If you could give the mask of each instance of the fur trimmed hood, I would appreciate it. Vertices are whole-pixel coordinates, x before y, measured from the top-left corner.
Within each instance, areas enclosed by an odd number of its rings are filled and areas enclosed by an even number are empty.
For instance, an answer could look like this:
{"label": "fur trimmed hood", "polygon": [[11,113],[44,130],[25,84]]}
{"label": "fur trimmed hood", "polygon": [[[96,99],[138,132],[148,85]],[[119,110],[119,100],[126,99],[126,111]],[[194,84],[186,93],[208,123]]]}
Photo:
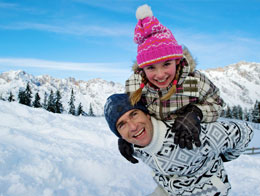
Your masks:
{"label": "fur trimmed hood", "polygon": [[[195,59],[194,59],[189,50],[186,46],[183,46],[183,56],[187,61],[190,67],[190,72],[196,71],[195,70],[197,64],[197,60]],[[140,67],[139,69],[137,62],[135,61],[132,67],[132,69],[135,73],[139,71],[140,71]]]}

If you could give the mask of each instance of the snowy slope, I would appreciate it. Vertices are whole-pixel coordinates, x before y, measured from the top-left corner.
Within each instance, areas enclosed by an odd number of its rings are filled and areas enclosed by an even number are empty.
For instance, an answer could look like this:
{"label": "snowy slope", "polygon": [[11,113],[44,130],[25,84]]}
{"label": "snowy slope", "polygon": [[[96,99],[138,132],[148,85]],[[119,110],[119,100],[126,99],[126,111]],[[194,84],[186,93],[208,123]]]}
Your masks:
{"label": "snowy slope", "polygon": [[[121,157],[117,149],[117,139],[110,131],[103,117],[77,117],[65,114],[56,114],[50,113],[42,109],[31,108],[14,102],[8,102],[0,101],[0,196],[7,196],[87,196],[141,196],[146,195],[152,192],[156,186],[151,177],[150,169],[141,163],[134,165],[129,163]],[[260,196],[260,190],[259,184],[260,180],[260,156],[254,156],[242,155],[236,160],[226,164],[227,171],[233,188],[229,196]],[[260,130],[256,130],[256,132],[253,143],[258,144],[259,148]]]}

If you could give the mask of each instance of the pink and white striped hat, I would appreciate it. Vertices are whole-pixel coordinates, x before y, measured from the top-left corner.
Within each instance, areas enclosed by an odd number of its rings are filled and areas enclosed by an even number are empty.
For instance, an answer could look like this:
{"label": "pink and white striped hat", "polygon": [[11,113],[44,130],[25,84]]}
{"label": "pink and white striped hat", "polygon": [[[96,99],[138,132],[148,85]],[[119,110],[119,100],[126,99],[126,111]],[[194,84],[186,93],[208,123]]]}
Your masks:
{"label": "pink and white striped hat", "polygon": [[179,59],[183,57],[182,46],[178,44],[170,30],[161,24],[160,23],[157,18],[154,17],[150,7],[146,4],[137,8],[136,17],[138,22],[135,28],[134,41],[138,44],[137,53],[137,63],[140,68],[144,68],[146,66],[168,60]]}

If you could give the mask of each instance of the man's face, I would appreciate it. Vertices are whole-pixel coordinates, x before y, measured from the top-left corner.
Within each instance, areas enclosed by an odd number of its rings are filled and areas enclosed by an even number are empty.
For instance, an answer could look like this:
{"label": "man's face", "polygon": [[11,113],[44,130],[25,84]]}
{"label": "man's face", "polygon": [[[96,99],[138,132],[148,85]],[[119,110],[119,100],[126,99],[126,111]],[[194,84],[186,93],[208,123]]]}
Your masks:
{"label": "man's face", "polygon": [[127,112],[121,116],[118,120],[116,124],[116,127],[118,131],[122,137],[124,139],[128,142],[142,147],[146,146],[151,142],[153,135],[153,126],[152,124],[150,115],[146,114],[142,111],[138,109],[134,109]]}

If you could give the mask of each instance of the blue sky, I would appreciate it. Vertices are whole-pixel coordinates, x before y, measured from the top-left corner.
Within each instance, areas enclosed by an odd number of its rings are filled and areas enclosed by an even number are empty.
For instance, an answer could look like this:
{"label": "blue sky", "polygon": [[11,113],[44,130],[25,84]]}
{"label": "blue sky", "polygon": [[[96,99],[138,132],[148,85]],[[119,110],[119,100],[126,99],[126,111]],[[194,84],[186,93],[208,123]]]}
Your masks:
{"label": "blue sky", "polygon": [[88,80],[94,78],[102,78],[106,80],[123,83],[130,74],[132,64],[136,56],[136,45],[133,41],[133,34],[136,23],[135,12],[137,7],[146,3],[151,6],[153,12],[160,22],[170,29],[179,43],[188,47],[198,62],[197,69],[204,69],[221,67],[241,61],[260,62],[260,0],[254,0],[155,0],[148,1],[136,0],[37,0],[0,0],[0,73],[11,70],[23,70],[35,76],[45,74],[60,78],[74,77],[78,80]]}

